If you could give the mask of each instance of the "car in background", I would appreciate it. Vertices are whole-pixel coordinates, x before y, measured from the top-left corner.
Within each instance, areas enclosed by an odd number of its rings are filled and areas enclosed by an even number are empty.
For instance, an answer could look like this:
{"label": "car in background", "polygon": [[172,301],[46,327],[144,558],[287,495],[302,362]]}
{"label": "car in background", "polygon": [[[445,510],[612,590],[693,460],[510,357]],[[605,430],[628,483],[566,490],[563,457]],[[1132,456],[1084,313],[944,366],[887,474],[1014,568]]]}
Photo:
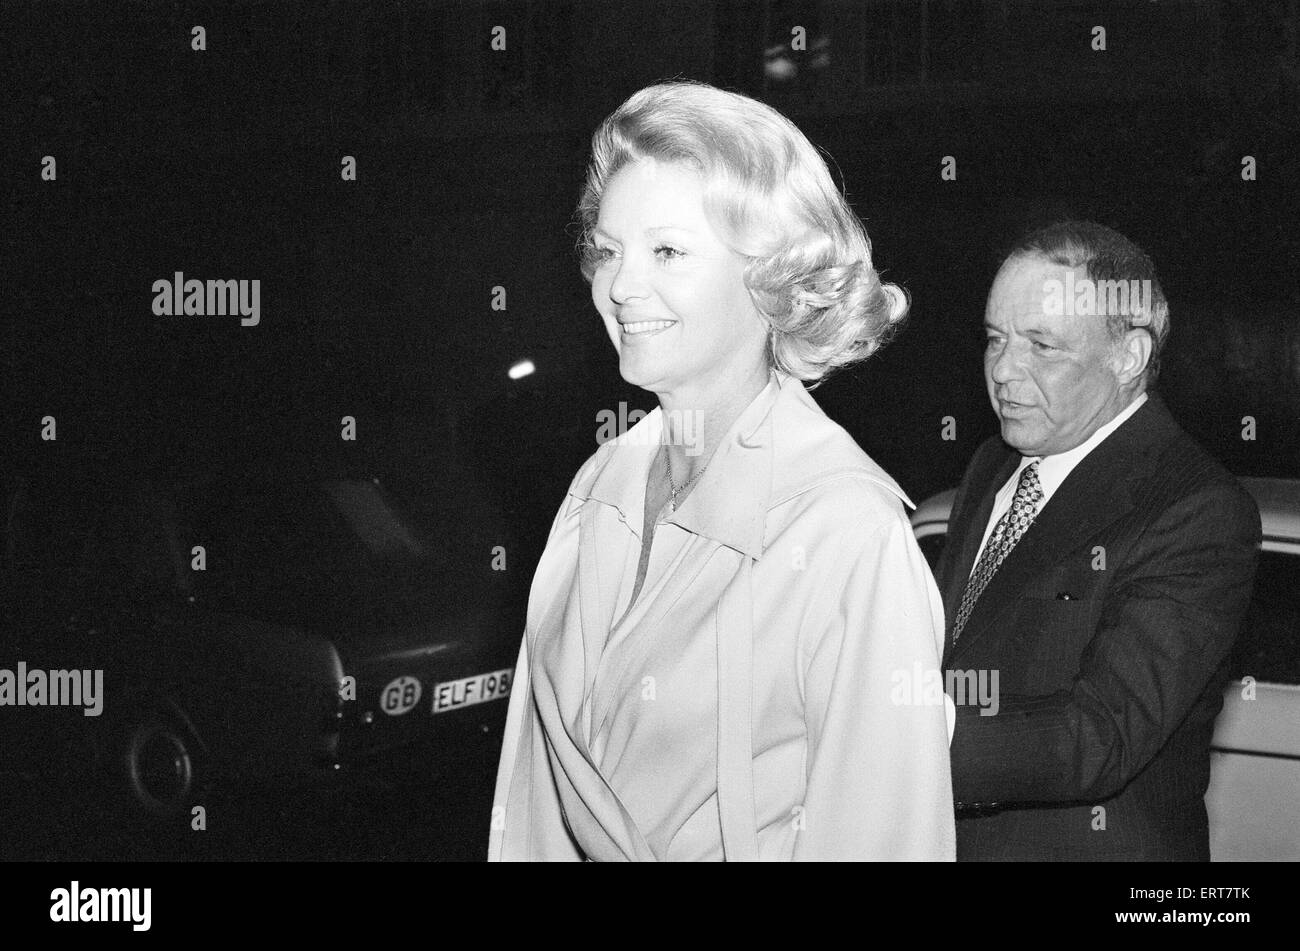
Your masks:
{"label": "car in background", "polygon": [[[253,790],[301,790],[354,782],[383,767],[396,752],[423,746],[447,767],[494,764],[526,610],[525,574],[502,570],[512,535],[489,508],[453,486],[424,499],[362,472],[324,474],[266,467],[189,478],[140,471],[118,461],[110,465],[7,475],[0,498],[0,669],[103,670],[102,714],[88,717],[82,707],[33,706],[0,710],[0,798],[13,802],[65,801],[143,836],[189,830],[195,808],[238,799]],[[52,831],[10,815],[0,856],[39,858]]]}
{"label": "car in background", "polygon": [[[1213,861],[1300,861],[1300,479],[1243,478],[1239,480],[1254,498],[1260,510],[1263,533],[1260,560],[1252,599],[1233,653],[1233,679],[1224,691],[1224,706],[1216,722],[1211,753],[1211,780],[1206,796],[1212,857]],[[937,564],[946,536],[955,490],[947,490],[925,500],[911,516],[914,533],[932,568]]]}

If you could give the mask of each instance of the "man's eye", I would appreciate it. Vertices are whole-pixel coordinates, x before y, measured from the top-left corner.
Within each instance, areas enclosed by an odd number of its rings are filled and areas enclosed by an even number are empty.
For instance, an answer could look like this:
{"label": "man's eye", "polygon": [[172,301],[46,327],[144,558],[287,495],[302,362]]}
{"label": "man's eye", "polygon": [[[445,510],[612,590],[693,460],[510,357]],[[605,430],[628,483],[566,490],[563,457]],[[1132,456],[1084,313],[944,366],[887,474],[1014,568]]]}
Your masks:
{"label": "man's eye", "polygon": [[985,339],[986,347],[990,347],[996,344],[1000,344],[1002,338],[995,336],[990,335]]}
{"label": "man's eye", "polygon": [[1059,349],[1040,341],[1034,341],[1033,345],[1036,350],[1040,352],[1050,352]]}
{"label": "man's eye", "polygon": [[678,249],[665,245],[659,245],[654,250],[656,255],[665,255],[670,260],[681,256],[683,254]]}

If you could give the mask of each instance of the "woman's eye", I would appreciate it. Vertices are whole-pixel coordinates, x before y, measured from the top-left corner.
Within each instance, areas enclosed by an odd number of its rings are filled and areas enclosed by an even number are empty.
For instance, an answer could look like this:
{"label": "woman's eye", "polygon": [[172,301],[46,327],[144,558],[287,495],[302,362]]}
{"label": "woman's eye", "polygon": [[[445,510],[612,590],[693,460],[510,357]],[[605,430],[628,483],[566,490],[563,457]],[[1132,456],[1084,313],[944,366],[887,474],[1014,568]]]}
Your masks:
{"label": "woman's eye", "polygon": [[[608,247],[593,247],[591,254],[596,263],[605,263],[619,254],[615,249]],[[671,246],[661,245],[652,249],[655,256],[667,260],[673,260],[682,256],[683,252]]]}

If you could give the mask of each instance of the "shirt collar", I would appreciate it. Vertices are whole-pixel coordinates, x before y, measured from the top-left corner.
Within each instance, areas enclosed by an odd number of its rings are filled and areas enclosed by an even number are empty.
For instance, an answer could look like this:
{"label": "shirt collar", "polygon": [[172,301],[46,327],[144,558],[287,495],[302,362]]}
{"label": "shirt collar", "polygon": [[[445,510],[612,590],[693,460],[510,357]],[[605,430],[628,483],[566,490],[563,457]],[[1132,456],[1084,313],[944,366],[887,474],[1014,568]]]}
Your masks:
{"label": "shirt collar", "polygon": [[1050,498],[1070,473],[1085,457],[1137,411],[1148,399],[1147,393],[1143,392],[1111,420],[1099,428],[1082,444],[1064,452],[1042,457],[1024,457],[1012,477],[1018,480],[1020,472],[1037,458],[1039,461],[1038,471],[1040,485],[1046,499]]}
{"label": "shirt collar", "polygon": [[[773,369],[766,385],[728,429],[703,474],[677,510],[664,519],[696,534],[703,535],[756,559],[761,554],[772,481],[772,411],[779,398],[793,387],[803,388],[801,381]],[[624,434],[608,442],[608,461],[596,476],[586,498],[616,506],[622,519],[640,537],[643,525],[646,481],[663,435],[663,412],[658,406]]]}

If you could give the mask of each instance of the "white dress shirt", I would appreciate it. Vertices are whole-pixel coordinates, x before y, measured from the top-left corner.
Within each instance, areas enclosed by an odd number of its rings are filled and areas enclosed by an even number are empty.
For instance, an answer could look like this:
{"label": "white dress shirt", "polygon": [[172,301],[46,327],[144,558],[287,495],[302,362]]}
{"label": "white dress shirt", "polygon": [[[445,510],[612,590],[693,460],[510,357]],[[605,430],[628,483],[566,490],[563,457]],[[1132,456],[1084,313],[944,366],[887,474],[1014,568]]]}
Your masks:
{"label": "white dress shirt", "polygon": [[1097,429],[1090,438],[1078,446],[1064,452],[1043,457],[1035,456],[1024,456],[1015,470],[997,493],[979,550],[972,565],[972,573],[986,544],[996,524],[1011,506],[1023,470],[1035,461],[1039,461],[1038,474],[1043,496],[1036,511],[1041,512],[1072,470],[1095,448],[1139,409],[1147,400],[1147,394],[1143,392],[1110,421]]}

